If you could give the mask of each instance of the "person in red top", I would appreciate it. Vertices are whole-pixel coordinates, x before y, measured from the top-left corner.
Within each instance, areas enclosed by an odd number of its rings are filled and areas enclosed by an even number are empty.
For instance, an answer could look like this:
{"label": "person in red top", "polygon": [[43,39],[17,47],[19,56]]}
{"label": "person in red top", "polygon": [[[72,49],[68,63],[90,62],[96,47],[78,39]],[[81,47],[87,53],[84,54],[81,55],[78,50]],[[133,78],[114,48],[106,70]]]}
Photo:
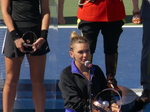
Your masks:
{"label": "person in red top", "polygon": [[79,3],[78,12],[77,10],[78,24],[78,29],[81,30],[82,33],[84,37],[85,37],[89,40],[91,45],[90,44],[91,55],[89,60],[92,62],[93,56],[93,55],[95,52],[97,42],[97,38],[99,34],[100,30],[103,36],[105,60],[106,69],[106,73],[108,85],[110,88],[114,88],[120,92],[121,92],[117,85],[117,82],[115,78],[116,72],[117,63],[118,57],[118,43],[120,35],[122,32],[122,26],[124,25],[124,21],[122,20],[126,17],[125,10],[123,0],[80,0]]}

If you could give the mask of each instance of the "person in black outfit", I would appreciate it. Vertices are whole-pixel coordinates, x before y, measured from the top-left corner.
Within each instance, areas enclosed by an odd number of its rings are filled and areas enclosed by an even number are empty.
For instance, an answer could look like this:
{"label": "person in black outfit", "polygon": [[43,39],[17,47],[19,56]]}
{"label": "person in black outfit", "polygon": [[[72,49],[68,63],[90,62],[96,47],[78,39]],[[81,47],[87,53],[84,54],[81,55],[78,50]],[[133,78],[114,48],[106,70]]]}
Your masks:
{"label": "person in black outfit", "polygon": [[[49,0],[1,0],[1,4],[2,12],[3,19],[7,28],[6,35],[4,39],[3,54],[4,52],[5,58],[6,78],[3,91],[3,112],[12,112],[13,110],[14,103],[15,99],[17,86],[19,78],[21,65],[24,58],[24,56],[26,56],[29,63],[30,70],[30,74],[32,85],[32,94],[35,110],[37,112],[44,112],[46,95],[46,92],[44,84],[44,75],[46,60],[46,55],[50,50],[48,45],[47,38],[48,30],[50,21]],[[25,41],[22,37],[26,32],[32,32],[37,38],[33,43],[29,43],[31,44],[31,51],[26,51],[24,46],[26,42]],[[28,34],[27,38],[30,36]],[[30,40],[27,41],[30,42]]]}
{"label": "person in black outfit", "polygon": [[[64,103],[65,112],[90,112],[91,108],[90,110],[89,105],[91,105],[91,99],[93,102],[93,100],[98,93],[103,90],[107,88],[107,82],[105,77],[104,74],[99,66],[95,65],[93,65],[90,69],[85,66],[84,63],[89,59],[90,53],[90,49],[88,40],[84,37],[80,36],[75,32],[72,32],[71,37],[70,48],[70,52],[69,50],[70,55],[73,59],[71,65],[70,65],[63,69],[60,76],[59,87],[62,93],[62,96],[64,100],[65,105]],[[116,103],[112,102],[111,105],[113,112],[117,112],[118,111],[118,107]],[[95,112],[99,112],[99,110],[92,108],[92,111]],[[113,108],[113,106],[115,107],[117,108]]]}

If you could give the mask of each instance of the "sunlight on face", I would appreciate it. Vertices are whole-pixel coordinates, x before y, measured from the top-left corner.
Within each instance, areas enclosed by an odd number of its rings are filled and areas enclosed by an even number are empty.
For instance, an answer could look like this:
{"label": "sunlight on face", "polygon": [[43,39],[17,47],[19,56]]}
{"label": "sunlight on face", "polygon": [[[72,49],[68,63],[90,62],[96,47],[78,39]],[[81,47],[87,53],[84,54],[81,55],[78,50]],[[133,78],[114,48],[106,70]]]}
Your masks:
{"label": "sunlight on face", "polygon": [[70,51],[70,56],[75,59],[75,63],[78,64],[84,64],[85,61],[89,59],[90,53],[89,44],[85,43],[75,43],[73,46],[73,51]]}

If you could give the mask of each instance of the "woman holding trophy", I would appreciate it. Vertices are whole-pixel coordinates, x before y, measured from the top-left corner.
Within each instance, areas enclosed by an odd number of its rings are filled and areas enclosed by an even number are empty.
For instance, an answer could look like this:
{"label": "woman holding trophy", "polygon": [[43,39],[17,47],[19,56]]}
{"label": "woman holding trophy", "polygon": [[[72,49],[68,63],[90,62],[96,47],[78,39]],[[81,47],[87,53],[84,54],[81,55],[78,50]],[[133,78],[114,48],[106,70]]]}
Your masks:
{"label": "woman holding trophy", "polygon": [[[46,54],[51,51],[50,50],[47,39],[50,20],[49,0],[1,0],[1,6],[3,19],[7,28],[6,33],[4,40],[3,53],[5,57],[5,64],[6,78],[3,90],[3,112],[12,112],[14,107],[16,94],[17,90],[17,87],[20,76],[21,66],[22,68],[22,63],[26,55],[26,57],[29,64],[30,76],[30,77],[32,84],[32,95],[35,111],[36,112],[44,112],[45,110],[46,91],[44,83],[44,76],[46,61]],[[25,73],[21,75],[28,74],[29,73]]]}
{"label": "woman holding trophy", "polygon": [[87,60],[89,59],[90,53],[90,46],[89,42],[85,37],[81,36],[79,36],[76,32],[72,32],[71,36],[70,49],[69,53],[71,57],[72,58],[73,58],[71,65],[70,65],[63,69],[63,71],[61,73],[60,78],[59,87],[62,93],[62,96],[64,100],[65,106],[64,104],[65,112],[108,112],[105,108],[109,108],[109,112],[112,111],[113,112],[119,112],[119,107],[114,99],[109,96],[112,96],[108,93],[109,94],[104,94],[104,98],[102,99],[102,103],[101,103],[98,101],[94,101],[95,98],[97,94],[101,91],[105,89],[107,89],[107,82],[105,77],[104,74],[99,66],[90,64]]}

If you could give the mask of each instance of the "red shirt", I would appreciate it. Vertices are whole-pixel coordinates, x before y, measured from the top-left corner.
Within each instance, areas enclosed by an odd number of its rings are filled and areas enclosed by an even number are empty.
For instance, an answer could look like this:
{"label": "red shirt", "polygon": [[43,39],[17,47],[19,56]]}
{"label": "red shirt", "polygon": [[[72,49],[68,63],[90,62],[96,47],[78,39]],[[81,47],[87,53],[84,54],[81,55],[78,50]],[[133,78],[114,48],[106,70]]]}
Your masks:
{"label": "red shirt", "polygon": [[96,0],[94,3],[90,2],[84,5],[83,6],[78,8],[78,10],[77,17],[82,20],[96,22],[109,22],[116,21],[124,19],[126,15],[125,14],[125,10],[124,5],[122,0]]}

